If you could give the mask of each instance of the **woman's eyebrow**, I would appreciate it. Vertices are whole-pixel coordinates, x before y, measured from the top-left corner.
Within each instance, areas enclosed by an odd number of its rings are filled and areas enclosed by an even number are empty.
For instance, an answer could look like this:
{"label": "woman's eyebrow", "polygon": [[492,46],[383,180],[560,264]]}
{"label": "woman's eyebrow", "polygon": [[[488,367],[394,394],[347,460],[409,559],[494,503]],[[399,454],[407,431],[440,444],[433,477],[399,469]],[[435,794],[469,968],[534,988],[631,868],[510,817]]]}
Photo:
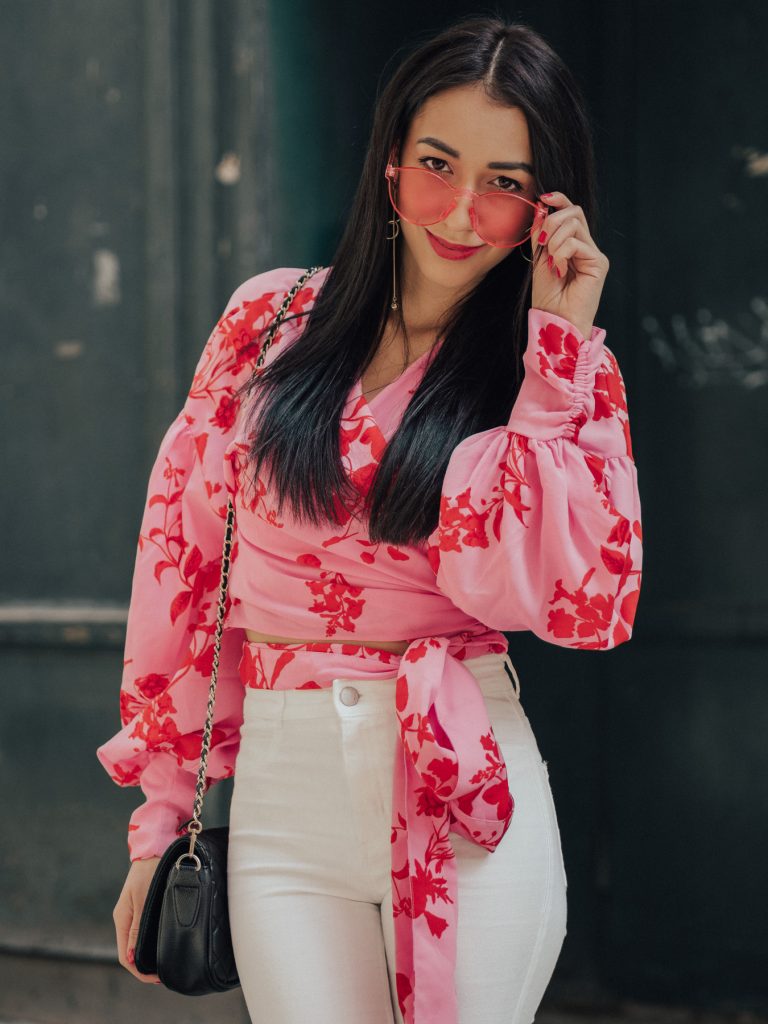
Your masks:
{"label": "woman's eyebrow", "polygon": [[[487,164],[488,168],[493,169],[511,170],[520,169],[524,170],[533,176],[534,172],[533,167],[529,164],[525,162],[491,162]],[[460,160],[460,153],[452,147],[438,139],[433,137],[422,137],[415,141],[426,143],[445,152],[449,155]]]}

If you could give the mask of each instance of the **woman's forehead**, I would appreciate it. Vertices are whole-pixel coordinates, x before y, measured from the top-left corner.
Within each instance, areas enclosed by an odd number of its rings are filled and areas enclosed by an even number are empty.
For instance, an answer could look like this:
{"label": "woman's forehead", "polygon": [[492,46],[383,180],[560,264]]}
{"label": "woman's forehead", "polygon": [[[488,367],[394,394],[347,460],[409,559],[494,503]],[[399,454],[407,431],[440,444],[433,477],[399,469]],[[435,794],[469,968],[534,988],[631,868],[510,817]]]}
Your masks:
{"label": "woman's forehead", "polygon": [[443,91],[430,97],[412,119],[406,138],[407,147],[415,147],[420,139],[430,139],[422,145],[435,145],[435,140],[445,145],[434,147],[443,150],[454,159],[486,163],[530,159],[530,143],[527,119],[519,107],[506,106],[489,100],[483,91],[462,87]]}

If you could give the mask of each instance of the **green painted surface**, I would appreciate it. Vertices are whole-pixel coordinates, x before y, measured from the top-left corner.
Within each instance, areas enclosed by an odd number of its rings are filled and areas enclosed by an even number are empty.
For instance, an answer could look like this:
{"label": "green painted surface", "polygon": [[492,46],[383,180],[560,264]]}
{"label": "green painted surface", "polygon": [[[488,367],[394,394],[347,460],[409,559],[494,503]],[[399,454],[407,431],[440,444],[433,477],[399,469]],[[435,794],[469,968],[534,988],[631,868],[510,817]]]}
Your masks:
{"label": "green painted surface", "polygon": [[[3,11],[0,176],[4,196],[3,395],[5,475],[3,603],[40,603],[0,627],[4,704],[0,727],[6,829],[0,852],[6,899],[0,907],[0,943],[74,957],[109,956],[112,908],[127,869],[124,828],[138,793],[115,788],[95,761],[95,746],[116,730],[121,656],[119,610],[127,600],[146,475],[162,430],[182,397],[208,332],[236,283],[270,266],[328,263],[355,186],[379,77],[403,43],[467,11],[454,3],[434,11],[391,3],[379,9],[286,2],[267,9],[241,0],[204,4],[105,5],[85,0],[54,6],[14,0]],[[765,247],[766,68],[760,41],[768,36],[766,5],[741,0],[727,9],[657,3],[515,5],[566,57],[584,85],[595,119],[603,213],[597,240],[612,262],[599,319],[627,380],[646,535],[645,574],[634,639],[612,653],[565,652],[528,636],[511,636],[525,706],[551,774],[569,877],[569,930],[547,1000],[619,998],[716,1007],[767,1007],[766,845],[765,546]],[[59,625],[42,606],[73,607],[69,624]],[[19,1005],[5,981],[0,1012]],[[94,620],[116,607],[111,625]]]}

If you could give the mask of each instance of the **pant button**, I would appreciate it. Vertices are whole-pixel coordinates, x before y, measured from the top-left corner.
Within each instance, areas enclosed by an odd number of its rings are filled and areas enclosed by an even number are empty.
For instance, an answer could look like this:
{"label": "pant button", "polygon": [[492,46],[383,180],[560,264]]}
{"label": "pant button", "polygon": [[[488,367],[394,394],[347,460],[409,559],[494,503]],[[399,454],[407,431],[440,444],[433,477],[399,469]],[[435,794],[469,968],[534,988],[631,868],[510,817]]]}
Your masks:
{"label": "pant button", "polygon": [[355,687],[347,686],[340,691],[340,699],[343,704],[349,706],[355,705],[358,702],[360,695],[359,691]]}

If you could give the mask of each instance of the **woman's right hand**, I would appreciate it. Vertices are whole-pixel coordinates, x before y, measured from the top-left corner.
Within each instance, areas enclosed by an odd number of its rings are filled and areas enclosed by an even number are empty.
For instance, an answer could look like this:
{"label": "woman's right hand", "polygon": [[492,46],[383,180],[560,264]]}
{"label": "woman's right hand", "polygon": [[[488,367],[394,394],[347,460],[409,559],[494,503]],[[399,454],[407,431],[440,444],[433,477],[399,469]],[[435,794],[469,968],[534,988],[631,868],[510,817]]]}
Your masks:
{"label": "woman's right hand", "polygon": [[134,953],[142,911],[149,887],[161,857],[152,857],[132,862],[120,896],[113,910],[113,919],[115,923],[119,963],[142,982],[159,984],[160,980],[156,974],[142,974],[137,971],[134,962]]}

